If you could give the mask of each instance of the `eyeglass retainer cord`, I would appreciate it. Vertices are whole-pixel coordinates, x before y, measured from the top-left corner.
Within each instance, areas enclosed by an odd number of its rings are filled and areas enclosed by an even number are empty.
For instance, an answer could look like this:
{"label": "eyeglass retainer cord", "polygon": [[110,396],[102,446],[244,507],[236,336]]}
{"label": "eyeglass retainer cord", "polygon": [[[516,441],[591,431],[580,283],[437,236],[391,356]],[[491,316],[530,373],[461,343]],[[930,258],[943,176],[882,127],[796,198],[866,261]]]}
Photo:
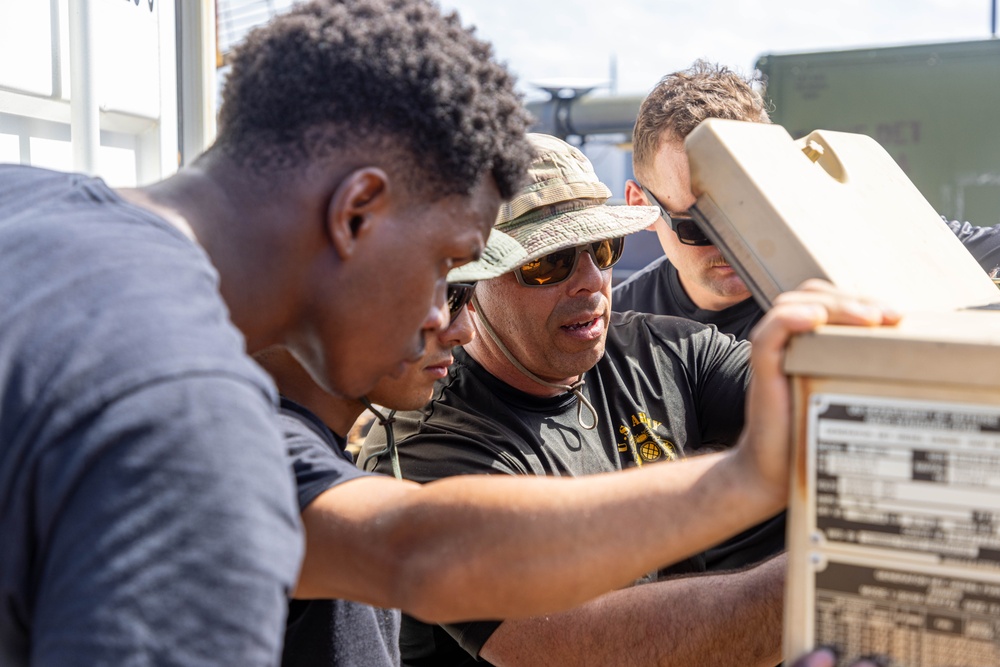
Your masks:
{"label": "eyeglass retainer cord", "polygon": [[[597,427],[599,418],[596,410],[591,403],[582,393],[582,388],[585,384],[585,379],[582,374],[578,380],[571,385],[567,385],[552,383],[540,378],[525,367],[518,361],[499,338],[495,332],[480,304],[477,296],[473,294],[472,301],[478,317],[487,333],[511,364],[524,375],[535,382],[547,387],[560,389],[571,392],[578,398],[578,409],[577,414],[578,422],[583,429],[592,430]],[[594,420],[589,425],[584,422],[582,415],[584,405],[590,412]]]}

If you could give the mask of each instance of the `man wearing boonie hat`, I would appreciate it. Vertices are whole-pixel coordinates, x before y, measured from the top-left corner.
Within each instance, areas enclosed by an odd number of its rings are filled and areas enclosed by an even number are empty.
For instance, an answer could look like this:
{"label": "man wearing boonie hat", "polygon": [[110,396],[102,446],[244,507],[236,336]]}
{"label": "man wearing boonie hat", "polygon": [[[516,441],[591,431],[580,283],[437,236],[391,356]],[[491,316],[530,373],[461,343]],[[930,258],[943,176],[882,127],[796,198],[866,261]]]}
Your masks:
{"label": "man wearing boonie hat", "polygon": [[[545,478],[452,479],[426,486],[359,471],[345,452],[345,434],[366,407],[376,414],[390,444],[386,454],[392,462],[393,413],[383,414],[368,401],[337,398],[322,390],[286,350],[271,348],[256,358],[273,375],[282,394],[281,422],[296,475],[302,518],[309,537],[305,563],[289,613],[282,665],[362,664],[371,667],[399,665],[399,612],[385,607],[401,607],[430,619],[447,620],[498,615],[523,615],[560,609],[619,586],[650,569],[686,555],[689,532],[681,520],[649,541],[649,527],[639,522],[622,528],[620,517],[637,499],[683,507],[686,499],[677,495],[662,497],[666,478],[687,482],[680,466],[644,469],[632,478],[593,476],[585,480]],[[376,403],[393,409],[416,409],[428,402],[435,381],[445,375],[453,360],[451,348],[469,343],[473,336],[471,313],[465,307],[477,282],[492,279],[530,261],[525,247],[502,232],[493,230],[480,260],[450,271],[448,301],[453,319],[447,328],[428,338],[424,357],[408,365],[400,377],[382,379],[368,395]],[[558,577],[549,567],[550,557],[579,547],[582,532],[593,542],[580,562]],[[636,561],[618,566],[617,549],[625,547]],[[712,526],[716,538],[725,534],[721,526]],[[511,495],[522,500],[518,509],[509,500]],[[611,480],[618,490],[609,494]]]}
{"label": "man wearing boonie hat", "polygon": [[[750,346],[690,320],[610,312],[611,266],[621,257],[622,237],[647,226],[659,215],[656,208],[606,206],[610,193],[581,151],[551,136],[529,135],[537,155],[529,170],[529,184],[502,208],[495,227],[519,241],[528,255],[520,267],[500,277],[478,283],[471,307],[476,338],[455,353],[455,362],[423,410],[395,415],[397,446],[403,476],[422,483],[455,475],[583,476],[676,459],[691,451],[732,446],[741,434]],[[475,662],[475,656],[496,664],[658,664],[662,659],[678,665],[773,664],[779,661],[783,564],[779,559],[747,572],[670,580],[617,591],[567,613],[536,618],[429,626],[405,615],[401,638],[404,664],[440,666]],[[727,519],[729,509],[687,507],[642,495],[618,517],[624,530],[634,525],[672,526],[679,520],[705,526]],[[552,576],[577,568],[592,548],[586,527],[579,532],[580,545],[559,554],[547,553]],[[759,434],[788,421],[781,397],[755,402],[772,413],[752,415],[754,441],[768,441]],[[376,471],[390,471],[384,435],[373,428],[362,451],[362,461],[375,452]],[[792,329],[780,310],[765,322],[766,341],[780,350]],[[756,373],[781,378],[777,351]],[[631,545],[613,542],[621,566],[633,561]],[[704,562],[695,556],[670,572],[701,571]],[[703,456],[667,466],[648,466],[641,472],[664,471],[707,458]],[[511,587],[522,582],[498,573],[496,578]],[[653,571],[641,579],[649,583],[660,576]],[[567,520],[578,515],[568,507]]]}

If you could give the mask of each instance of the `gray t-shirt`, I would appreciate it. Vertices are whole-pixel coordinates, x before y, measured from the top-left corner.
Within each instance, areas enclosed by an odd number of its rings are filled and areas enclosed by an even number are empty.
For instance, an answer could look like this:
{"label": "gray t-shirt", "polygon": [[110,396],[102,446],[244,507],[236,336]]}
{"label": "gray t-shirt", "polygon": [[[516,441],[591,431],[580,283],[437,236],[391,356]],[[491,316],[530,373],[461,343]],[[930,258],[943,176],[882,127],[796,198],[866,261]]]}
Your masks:
{"label": "gray t-shirt", "polygon": [[293,482],[276,422],[275,391],[269,379],[244,353],[243,339],[231,323],[218,291],[218,276],[203,251],[162,219],[124,202],[99,179],[0,164],[0,423],[0,665],[22,665],[275,665],[278,660],[289,592],[295,581],[303,547]]}

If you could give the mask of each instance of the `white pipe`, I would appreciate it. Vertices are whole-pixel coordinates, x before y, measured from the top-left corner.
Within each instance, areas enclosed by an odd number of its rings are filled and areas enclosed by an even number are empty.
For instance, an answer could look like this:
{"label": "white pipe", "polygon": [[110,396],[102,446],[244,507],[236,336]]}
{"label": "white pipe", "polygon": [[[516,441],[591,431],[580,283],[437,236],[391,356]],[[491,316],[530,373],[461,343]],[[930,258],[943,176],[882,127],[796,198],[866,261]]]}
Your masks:
{"label": "white pipe", "polygon": [[216,124],[216,103],[218,56],[216,2],[202,2],[201,41],[202,69],[203,73],[202,90],[202,102],[201,106],[203,133],[202,139],[203,143],[202,150],[214,142],[217,129]]}
{"label": "white pipe", "polygon": [[74,170],[89,174],[97,173],[97,152],[100,145],[100,127],[99,108],[95,87],[93,43],[93,25],[91,0],[69,0],[69,11],[70,72],[71,82],[71,141]]}
{"label": "white pipe", "polygon": [[141,172],[137,179],[140,184],[146,184],[166,178],[177,171],[181,152],[180,115],[181,80],[183,80],[180,45],[178,16],[182,14],[182,5],[201,4],[202,0],[196,3],[191,0],[159,0],[155,5],[158,41],[158,71],[159,107],[156,138],[150,145],[151,151],[144,155]]}

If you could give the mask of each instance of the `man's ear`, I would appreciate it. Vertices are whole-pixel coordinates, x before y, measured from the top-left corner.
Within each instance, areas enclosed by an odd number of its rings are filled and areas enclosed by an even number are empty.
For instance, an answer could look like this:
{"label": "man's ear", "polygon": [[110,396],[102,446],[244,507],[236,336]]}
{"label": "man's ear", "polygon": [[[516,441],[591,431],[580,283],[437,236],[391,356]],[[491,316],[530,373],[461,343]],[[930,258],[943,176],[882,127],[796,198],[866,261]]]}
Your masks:
{"label": "man's ear", "polygon": [[336,188],[328,203],[326,218],[327,230],[334,248],[342,260],[352,256],[356,250],[358,241],[363,239],[371,230],[379,217],[388,206],[389,186],[388,178],[385,172],[375,167],[366,167],[349,173]]}
{"label": "man's ear", "polygon": [[641,190],[636,181],[628,178],[625,185],[625,200],[627,205],[632,206],[641,206],[648,205],[644,195]]}
{"label": "man's ear", "polygon": [[[638,184],[635,180],[627,179],[625,187],[625,200],[627,205],[632,206],[649,206],[654,204],[648,201]],[[646,228],[647,231],[655,231],[656,221]]]}

